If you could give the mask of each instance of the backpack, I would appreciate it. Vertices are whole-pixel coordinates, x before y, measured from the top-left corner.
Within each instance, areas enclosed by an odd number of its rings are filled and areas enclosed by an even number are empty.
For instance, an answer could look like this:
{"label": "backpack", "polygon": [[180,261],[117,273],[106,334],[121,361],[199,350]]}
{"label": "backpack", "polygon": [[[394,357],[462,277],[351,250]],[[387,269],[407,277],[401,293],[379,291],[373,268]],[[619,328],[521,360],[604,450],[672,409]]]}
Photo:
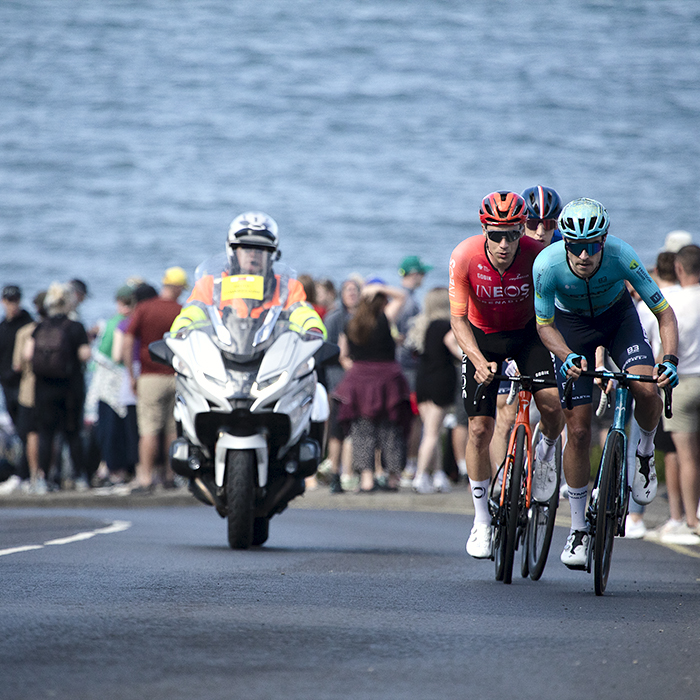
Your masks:
{"label": "backpack", "polygon": [[39,324],[34,333],[35,346],[32,361],[33,370],[36,376],[45,378],[66,379],[71,377],[75,363],[76,356],[68,329],[70,322],[66,317],[56,321],[50,319]]}

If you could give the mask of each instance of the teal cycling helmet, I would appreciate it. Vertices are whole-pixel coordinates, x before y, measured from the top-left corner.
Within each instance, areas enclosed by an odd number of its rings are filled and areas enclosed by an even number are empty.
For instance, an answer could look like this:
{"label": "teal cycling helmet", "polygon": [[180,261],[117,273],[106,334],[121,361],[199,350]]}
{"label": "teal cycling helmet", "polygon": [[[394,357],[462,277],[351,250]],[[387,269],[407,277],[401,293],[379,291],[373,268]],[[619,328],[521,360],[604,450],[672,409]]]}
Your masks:
{"label": "teal cycling helmet", "polygon": [[595,200],[587,198],[579,198],[565,205],[559,217],[558,226],[561,233],[565,238],[582,240],[599,237],[607,234],[609,226],[608,213],[601,203]]}

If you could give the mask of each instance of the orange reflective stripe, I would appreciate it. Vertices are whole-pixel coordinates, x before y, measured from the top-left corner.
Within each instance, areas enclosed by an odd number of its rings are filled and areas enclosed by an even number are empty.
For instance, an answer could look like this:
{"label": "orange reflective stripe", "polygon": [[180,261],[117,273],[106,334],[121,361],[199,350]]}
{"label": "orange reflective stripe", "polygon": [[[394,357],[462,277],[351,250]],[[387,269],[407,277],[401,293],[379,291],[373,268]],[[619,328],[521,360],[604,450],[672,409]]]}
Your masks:
{"label": "orange reflective stripe", "polygon": [[184,306],[188,306],[191,302],[198,301],[206,305],[211,305],[213,296],[213,278],[210,274],[199,279],[194,286],[190,296],[185,303]]}

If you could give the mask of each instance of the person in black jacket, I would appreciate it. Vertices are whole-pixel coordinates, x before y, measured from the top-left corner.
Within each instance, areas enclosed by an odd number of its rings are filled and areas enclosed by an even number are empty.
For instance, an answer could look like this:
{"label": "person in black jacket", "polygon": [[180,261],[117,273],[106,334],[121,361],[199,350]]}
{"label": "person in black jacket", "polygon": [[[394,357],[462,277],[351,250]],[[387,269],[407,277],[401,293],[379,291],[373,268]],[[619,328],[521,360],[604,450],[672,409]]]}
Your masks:
{"label": "person in black jacket", "polygon": [[5,399],[6,409],[14,424],[17,417],[20,374],[13,369],[12,362],[16,333],[23,326],[33,321],[31,315],[20,306],[21,300],[21,289],[15,285],[6,285],[2,291],[2,304],[5,310],[5,318],[0,324],[0,379]]}

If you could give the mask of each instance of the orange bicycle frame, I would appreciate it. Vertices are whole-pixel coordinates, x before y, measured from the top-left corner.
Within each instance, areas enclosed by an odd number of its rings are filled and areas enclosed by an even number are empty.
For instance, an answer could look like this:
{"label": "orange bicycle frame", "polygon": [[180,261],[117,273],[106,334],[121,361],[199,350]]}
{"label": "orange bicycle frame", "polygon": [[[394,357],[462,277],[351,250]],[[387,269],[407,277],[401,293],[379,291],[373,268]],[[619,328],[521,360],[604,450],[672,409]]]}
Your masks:
{"label": "orange bicycle frame", "polygon": [[[515,458],[516,440],[517,428],[522,425],[525,429],[526,437],[527,470],[526,507],[529,508],[531,503],[531,491],[533,466],[532,441],[532,432],[530,424],[529,409],[532,396],[532,391],[521,389],[518,394],[518,410],[513,428],[510,437],[504,466],[503,479],[503,484],[506,483],[509,471]],[[500,499],[500,506],[503,507],[505,500],[505,488],[501,488]]]}

